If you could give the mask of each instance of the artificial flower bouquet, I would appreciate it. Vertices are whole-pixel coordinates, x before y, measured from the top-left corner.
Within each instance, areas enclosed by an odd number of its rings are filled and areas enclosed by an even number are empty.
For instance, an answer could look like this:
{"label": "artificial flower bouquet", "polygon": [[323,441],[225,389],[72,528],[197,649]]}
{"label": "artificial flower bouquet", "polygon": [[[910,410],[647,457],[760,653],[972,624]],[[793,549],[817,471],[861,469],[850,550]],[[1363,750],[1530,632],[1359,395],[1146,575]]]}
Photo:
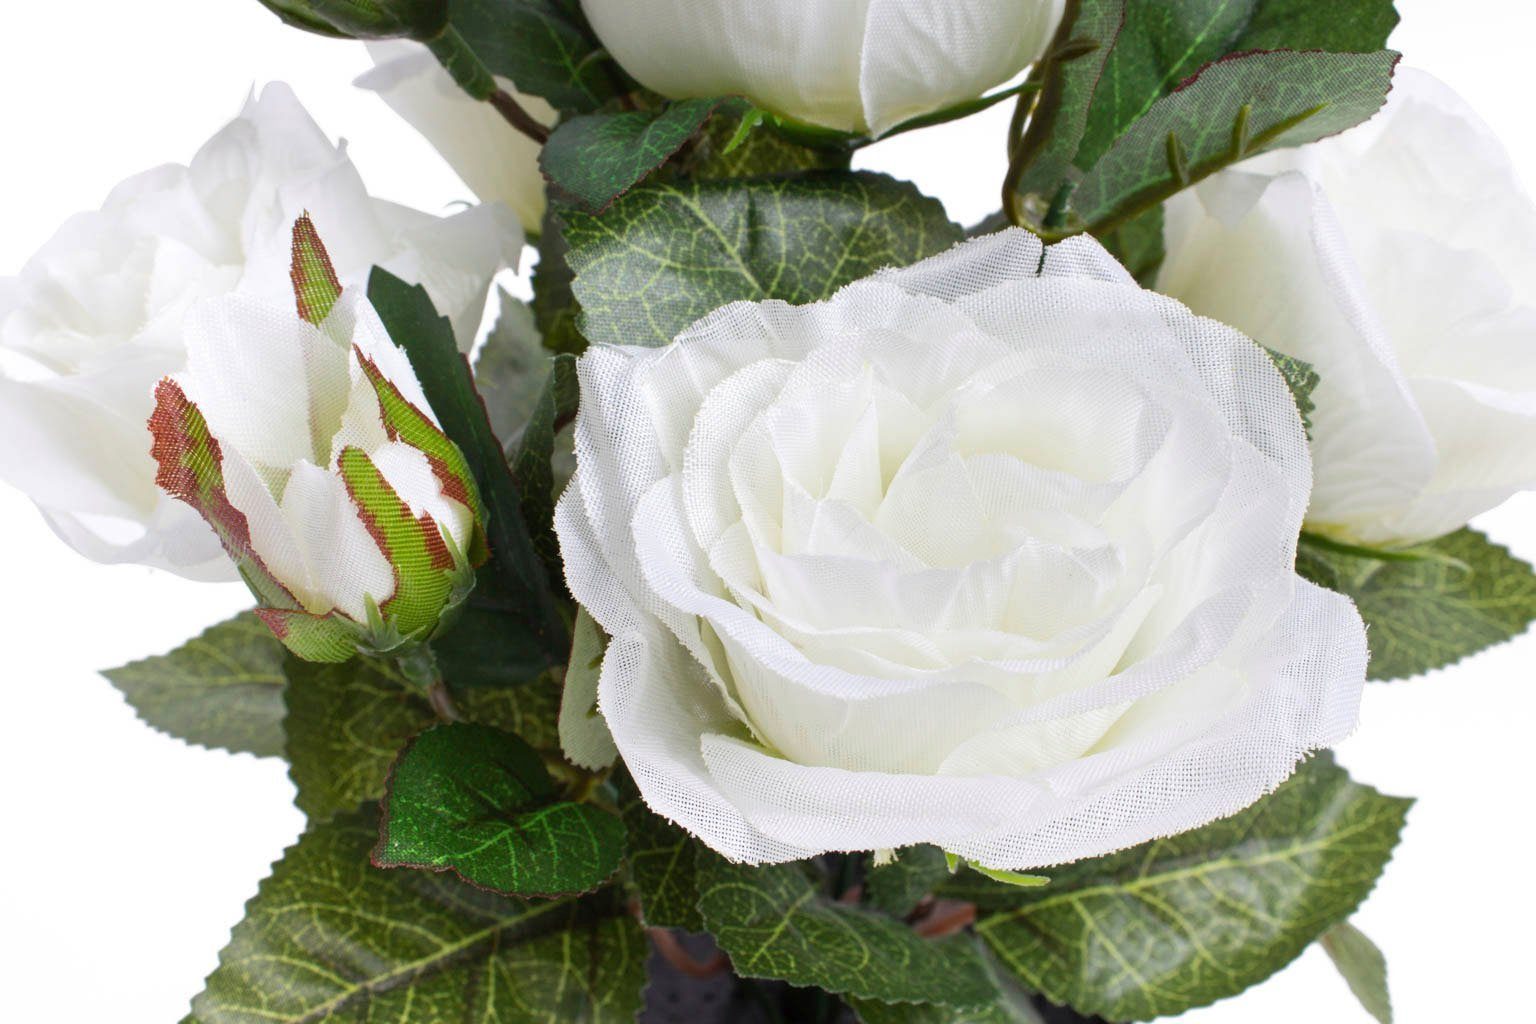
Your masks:
{"label": "artificial flower bouquet", "polygon": [[[1409,803],[1351,779],[1325,751],[1353,730],[1364,683],[1419,675],[1521,633],[1536,613],[1533,570],[1465,525],[1536,478],[1536,218],[1499,143],[1451,90],[1383,48],[1398,15],[1381,0],[260,0],[295,27],[368,43],[377,65],[362,81],[435,142],[483,202],[442,218],[379,201],[285,87],[271,84],[193,158],[125,181],[99,210],[73,218],[0,294],[0,395],[1,471],[84,556],[248,584],[257,606],[173,652],[107,673],[151,725],[195,743],[287,759],[308,828],[257,889],[187,1020],[201,1023],[722,1021],[977,1024],[1148,1020],[1237,994],[1322,942],[1371,1014],[1390,1019],[1382,956],[1348,921],[1391,857]],[[1014,108],[997,215],[966,229],[910,183],[849,169],[858,148],[1005,102]],[[536,251],[531,302],[501,292],[495,329],[477,337],[495,274],[524,258]]]}

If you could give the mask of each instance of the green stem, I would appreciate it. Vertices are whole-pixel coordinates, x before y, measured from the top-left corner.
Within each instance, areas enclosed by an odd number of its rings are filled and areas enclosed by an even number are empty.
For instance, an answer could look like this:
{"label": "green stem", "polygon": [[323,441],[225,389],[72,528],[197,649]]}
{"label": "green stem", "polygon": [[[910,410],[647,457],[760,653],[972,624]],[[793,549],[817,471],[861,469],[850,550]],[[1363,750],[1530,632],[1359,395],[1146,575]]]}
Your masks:
{"label": "green stem", "polygon": [[1465,562],[1439,552],[1413,549],[1380,549],[1354,545],[1332,539],[1323,535],[1304,531],[1300,538],[1303,545],[1355,558],[1387,562],[1437,562],[1471,573],[1471,567]]}
{"label": "green stem", "polygon": [[395,664],[406,679],[423,694],[440,719],[446,722],[462,722],[462,717],[443,678],[434,654],[429,645],[422,643],[408,645],[403,651],[395,656]]}

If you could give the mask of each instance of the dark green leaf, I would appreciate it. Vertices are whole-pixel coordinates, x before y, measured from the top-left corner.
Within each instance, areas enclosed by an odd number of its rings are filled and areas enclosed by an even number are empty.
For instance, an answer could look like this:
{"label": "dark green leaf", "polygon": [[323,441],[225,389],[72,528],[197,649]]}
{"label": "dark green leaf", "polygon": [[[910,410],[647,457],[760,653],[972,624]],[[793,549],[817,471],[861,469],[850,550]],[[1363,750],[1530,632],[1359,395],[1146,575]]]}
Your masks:
{"label": "dark green leaf", "polygon": [[448,876],[420,872],[380,871],[369,866],[367,855],[378,834],[373,815],[350,814],[310,830],[284,855],[250,901],[203,992],[193,1000],[191,1020],[202,1024],[383,1024],[387,1021],[539,1024],[554,1021],[588,1024],[632,1024],[641,1007],[646,945],[640,926],[605,894],[580,900],[532,903],[480,891]]}
{"label": "dark green leaf", "polygon": [[1388,985],[1386,960],[1380,950],[1369,938],[1347,921],[1335,926],[1322,936],[1320,942],[1360,1003],[1381,1024],[1392,1024],[1393,1015]]}
{"label": "dark green leaf", "polygon": [[1087,170],[1131,124],[1146,114],[1155,102],[1172,91],[1207,64],[1228,55],[1256,50],[1322,50],[1340,52],[1367,52],[1381,49],[1397,19],[1391,0],[1184,0],[1173,5],[1163,0],[1127,0],[1125,22],[1103,71],[1087,128],[1075,161],[1079,168]]}
{"label": "dark green leaf", "polygon": [[379,867],[451,870],[473,885],[512,895],[547,896],[585,892],[600,886],[616,872],[624,853],[625,829],[618,817],[594,806],[561,800],[539,754],[515,735],[481,724],[438,725],[415,738],[401,753],[389,776],[384,819],[373,861]]}
{"label": "dark green leaf", "polygon": [[1047,207],[1065,185],[1073,180],[1073,169],[1091,118],[1097,111],[1096,92],[1126,17],[1125,0],[1070,0],[1052,52],[1056,54],[1040,64],[1032,76],[1039,79],[1043,88],[1015,159],[1024,163],[1017,190],[1026,197],[1026,210],[1033,221],[1044,221]]}
{"label": "dark green leaf", "polygon": [[511,80],[521,92],[542,97],[561,110],[583,112],[595,110],[609,99],[629,89],[626,78],[602,50],[581,12],[579,0],[450,0],[450,22],[481,63],[493,73]]}
{"label": "dark green leaf", "polygon": [[[449,322],[437,314],[425,290],[418,285],[408,285],[381,269],[374,269],[367,294],[394,342],[406,351],[427,398],[444,431],[461,449],[474,473],[486,511],[486,530],[495,584],[493,595],[482,595],[480,608],[502,604],[508,612],[496,628],[523,654],[519,674],[526,679],[541,665],[561,665],[569,648],[570,639],[543,564],[534,549],[527,525],[522,519],[521,500],[503,452],[495,436],[466,360],[459,354]],[[443,643],[452,646],[451,635]]]}
{"label": "dark green leaf", "polygon": [[580,309],[571,289],[573,275],[566,258],[568,247],[557,217],[555,204],[551,204],[544,216],[538,247],[538,261],[532,276],[533,296],[531,304],[544,346],[551,351],[579,355],[586,349],[587,342],[578,329]]}
{"label": "dark green leaf", "polygon": [[677,928],[692,932],[703,932],[704,924],[697,907],[698,889],[695,854],[700,845],[681,829],[650,811],[631,785],[625,785],[624,791],[626,798],[622,811],[629,838],[627,863],[630,881],[638,896],[645,925],[652,927]]}
{"label": "dark green leaf", "polygon": [[214,626],[168,654],[144,659],[103,673],[147,724],[158,730],[199,746],[249,752],[261,756],[283,755],[283,647],[251,612]]}
{"label": "dark green leaf", "polygon": [[[1175,4],[1158,0],[1077,0],[1069,5],[1053,54],[1035,73],[1044,90],[1019,149],[1022,216],[1053,234],[1116,223],[1153,204],[1152,190],[1164,197],[1231,161],[1276,146],[1299,144],[1347,128],[1374,113],[1387,93],[1380,49],[1397,18],[1390,0],[1192,0]],[[1253,54],[1254,50],[1335,51],[1368,54],[1351,59],[1323,53]]]}
{"label": "dark green leaf", "polygon": [[[321,821],[383,795],[388,772],[399,750],[413,737],[439,720],[428,701],[390,663],[361,657],[340,665],[323,665],[290,658],[286,665],[288,675],[286,733],[291,777],[297,788],[296,803],[312,821]],[[460,712],[465,718],[513,731],[541,750],[558,751],[557,719],[560,690],[551,675],[516,689],[473,689],[454,694]]]}
{"label": "dark green leaf", "polygon": [[574,292],[582,307],[581,331],[591,341],[662,346],[697,318],[734,300],[780,299],[797,304],[825,299],[842,286],[885,266],[903,266],[945,249],[961,238],[961,230],[946,219],[941,205],[907,185],[881,175],[858,173],[783,179],[648,186],[630,193],[601,218],[573,212],[566,215],[567,260],[576,273]]}
{"label": "dark green leaf", "polygon": [[803,146],[784,137],[781,133],[759,127],[738,138],[741,121],[740,112],[722,110],[708,122],[697,146],[692,148],[679,167],[681,174],[696,181],[797,174],[818,170],[845,170],[850,164],[849,152]]}
{"label": "dark green leaf", "polygon": [[1536,576],[1531,566],[1474,530],[1464,529],[1427,543],[1405,549],[1373,553],[1366,549],[1346,547],[1306,533],[1298,552],[1297,570],[1308,579],[1352,597],[1366,623],[1371,655],[1368,677],[1379,680],[1406,678],[1455,663],[1467,656],[1522,634],[1536,617]]}
{"label": "dark green leaf", "polygon": [[[897,1004],[875,1000],[851,998],[847,1000],[862,1024],[1047,1024],[1029,995],[1000,969],[993,958],[983,949],[978,951],[993,987],[985,1006],[977,1009],[956,1009],[933,1003]],[[980,941],[970,937],[971,943]]]}
{"label": "dark green leaf", "polygon": [[1113,855],[1056,868],[1048,888],[1011,890],[1006,909],[994,909],[977,923],[977,932],[1023,984],[1052,1001],[1114,1020],[1136,1020],[1179,1013],[1238,993],[1279,970],[1328,929],[1348,917],[1374,886],[1396,843],[1410,800],[1386,797],[1354,781],[1325,754],[1311,760],[1273,794],[1234,817]]}
{"label": "dark green leaf", "polygon": [[447,25],[448,0],[259,0],[285,23],[319,34],[357,39],[384,39],[407,38],[423,41],[437,37]]}
{"label": "dark green leaf", "polygon": [[553,587],[564,587],[564,570],[557,539],[553,529],[553,509],[556,496],[556,482],[552,462],[555,455],[556,434],[575,418],[579,394],[575,357],[563,353],[552,359],[546,381],[512,458],[512,469],[522,501],[522,515],[530,530],[535,550],[543,560]]}
{"label": "dark green leaf", "polygon": [[505,450],[509,450],[531,416],[542,389],[548,368],[548,358],[532,311],[527,304],[501,290],[499,318],[480,349],[474,365],[474,382],[485,406],[494,433]]}
{"label": "dark green leaf", "polygon": [[1309,440],[1311,435],[1311,415],[1315,410],[1315,404],[1311,396],[1321,378],[1311,364],[1280,352],[1266,348],[1266,352],[1282,374],[1295,402]]}
{"label": "dark green leaf", "polygon": [[1392,0],[1264,0],[1258,3],[1243,31],[1231,45],[1233,51],[1284,49],[1302,50],[1315,49],[1339,52],[1366,52],[1383,48],[1400,18]]}
{"label": "dark green leaf", "polygon": [[1366,54],[1279,51],[1230,56],[1208,66],[1174,92],[1156,101],[1098,159],[1072,194],[1072,205],[1080,221],[1101,230],[1118,224],[1235,161],[1275,148],[1300,145],[1352,128],[1375,114],[1385,101],[1399,55],[1387,50]]}
{"label": "dark green leaf", "polygon": [[888,1002],[931,1002],[958,1009],[983,1009],[996,994],[983,961],[969,937],[960,934],[942,941],[925,940],[899,921],[823,898],[800,863],[758,866],[735,865],[712,853],[700,851],[698,867],[700,897],[698,907],[705,924],[741,976],[782,980],[796,986],[821,988],[839,994]]}
{"label": "dark green leaf", "polygon": [[584,211],[596,214],[607,210],[613,202],[662,166],[699,132],[722,100],[696,99],[675,102],[658,111],[626,111],[597,113],[573,117],[558,126],[541,152],[539,164],[550,184]]}
{"label": "dark green leaf", "polygon": [[870,870],[865,886],[868,903],[875,908],[895,917],[905,917],[913,911],[922,900],[951,877],[944,851],[932,845],[920,845],[899,850],[896,861]]}
{"label": "dark green leaf", "polygon": [[1158,205],[1110,230],[1099,235],[1099,240],[1144,287],[1152,287],[1165,256],[1163,207]]}

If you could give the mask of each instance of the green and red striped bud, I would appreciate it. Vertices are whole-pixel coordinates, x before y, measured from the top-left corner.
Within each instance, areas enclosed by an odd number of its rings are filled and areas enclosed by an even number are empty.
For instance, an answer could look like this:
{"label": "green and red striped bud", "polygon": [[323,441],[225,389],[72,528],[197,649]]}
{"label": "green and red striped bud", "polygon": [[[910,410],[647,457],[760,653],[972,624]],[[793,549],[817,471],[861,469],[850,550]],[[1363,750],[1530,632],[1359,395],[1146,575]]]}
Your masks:
{"label": "green and red striped bud", "polygon": [[432,638],[474,587],[474,569],[487,558],[481,501],[464,456],[439,427],[405,353],[393,343],[365,296],[343,291],[307,215],[294,226],[292,273],[296,308],[277,307],[234,294],[208,301],[188,316],[188,371],[159,383],[150,427],[159,486],[196,509],[215,531],[260,603],[259,616],[296,655],[314,661],[343,661],[356,653],[401,654]]}

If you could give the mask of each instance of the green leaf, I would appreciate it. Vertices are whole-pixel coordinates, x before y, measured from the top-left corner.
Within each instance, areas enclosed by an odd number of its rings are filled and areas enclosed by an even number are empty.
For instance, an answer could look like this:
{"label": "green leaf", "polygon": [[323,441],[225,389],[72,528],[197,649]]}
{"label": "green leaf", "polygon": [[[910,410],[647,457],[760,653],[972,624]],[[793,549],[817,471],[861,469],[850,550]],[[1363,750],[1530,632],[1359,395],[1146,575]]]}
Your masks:
{"label": "green leaf", "polygon": [[474,383],[486,408],[491,427],[504,450],[509,449],[528,421],[539,398],[547,372],[548,359],[532,308],[505,291],[499,290],[500,315],[477,355],[474,366]]}
{"label": "green leaf", "polygon": [[1075,163],[1087,170],[1129,126],[1146,114],[1152,105],[1206,65],[1227,55],[1257,50],[1320,50],[1340,52],[1367,52],[1381,49],[1398,17],[1390,0],[1187,0],[1172,5],[1163,0],[1127,0],[1124,21],[1100,80],[1088,125]]}
{"label": "green leaf", "polygon": [[846,170],[850,162],[850,152],[800,145],[778,132],[755,126],[740,134],[754,108],[743,107],[739,110],[723,109],[709,120],[699,141],[676,165],[681,176],[700,181],[735,178],[791,175],[818,170]]}
{"label": "green leaf", "polygon": [[[1130,132],[1140,132],[1117,154],[1115,167],[1143,156],[1161,166],[1169,163],[1168,131],[1178,131],[1186,159],[1190,150],[1189,127],[1218,130],[1230,139],[1241,101],[1224,110],[1200,109],[1181,124],[1139,126],[1157,104],[1214,62],[1256,50],[1333,51],[1379,51],[1397,19],[1390,0],[1187,0],[1173,5],[1162,0],[1077,0],[1069,4],[1055,45],[1032,77],[1043,89],[1021,143],[1017,186],[1025,218],[1051,233],[1097,226],[1104,214],[1088,212],[1084,195],[1072,196],[1085,174],[1093,180],[1097,164]],[[1314,56],[1285,86],[1295,94],[1298,84],[1310,84],[1317,96],[1302,96],[1290,112],[1276,112],[1277,119],[1298,115],[1334,98],[1316,87],[1331,64]],[[1367,77],[1367,71],[1348,67],[1339,75],[1342,82],[1351,73]],[[1068,200],[1074,200],[1080,214],[1068,217]],[[1190,170],[1198,176],[1203,157],[1198,154]],[[1269,116],[1256,101],[1253,109],[1261,121]]]}
{"label": "green leaf", "polygon": [[1307,579],[1352,597],[1365,621],[1371,653],[1368,677],[1379,680],[1403,679],[1452,664],[1468,656],[1522,634],[1536,617],[1536,576],[1531,566],[1470,528],[1413,547],[1378,552],[1343,545],[1314,534],[1303,534],[1296,569]]}
{"label": "green leaf", "polygon": [[587,114],[566,120],[555,130],[540,153],[539,164],[550,184],[584,211],[595,214],[605,212],[611,204],[662,166],[698,133],[723,100],[715,99],[691,99],[672,103],[658,111],[627,111]]}
{"label": "green leaf", "polygon": [[1363,54],[1277,51],[1234,55],[1210,65],[1156,102],[1117,139],[1086,173],[1072,194],[1072,206],[1079,221],[1100,231],[1120,224],[1199,180],[1239,160],[1273,149],[1304,144],[1349,129],[1374,115],[1385,101],[1399,55],[1389,50]]}
{"label": "green leaf", "polygon": [[601,47],[581,11],[580,0],[450,0],[450,23],[488,71],[511,80],[521,92],[542,97],[562,111],[593,111],[613,97],[629,90],[629,82]]}
{"label": "green leaf", "polygon": [[556,204],[550,204],[543,219],[538,246],[538,261],[532,275],[533,297],[531,307],[545,347],[553,352],[580,355],[588,343],[578,328],[580,308],[572,292],[573,273],[566,259],[568,248],[557,214]]}
{"label": "green leaf", "polygon": [[536,403],[511,459],[512,472],[521,500],[521,515],[529,529],[535,551],[543,561],[552,589],[564,589],[564,567],[553,525],[553,510],[557,495],[553,463],[557,433],[574,421],[579,397],[579,388],[573,355],[561,354],[548,361],[549,371]]}
{"label": "green leaf", "polygon": [[732,301],[775,299],[801,304],[827,298],[839,288],[882,267],[907,265],[960,241],[962,231],[946,219],[942,206],[910,186],[881,175],[858,173],[740,182],[713,182],[647,186],[628,194],[601,218],[574,212],[565,215],[566,258],[576,274],[573,290],[582,307],[581,332],[591,341],[660,346],[701,316]]}
{"label": "green leaf", "polygon": [[515,735],[481,724],[438,725],[415,738],[401,753],[390,773],[383,824],[372,862],[378,867],[450,870],[476,886],[512,895],[547,896],[586,892],[600,886],[616,872],[624,853],[625,831],[620,818],[594,806],[561,800],[539,754]]}
{"label": "green leaf", "polygon": [[898,850],[896,860],[870,870],[866,882],[866,898],[870,905],[892,916],[904,918],[915,910],[920,902],[951,876],[945,853],[933,845],[920,845]]}
{"label": "green leaf", "polygon": [[589,1024],[632,1024],[641,1007],[647,947],[640,926],[605,894],[578,900],[532,903],[479,891],[451,877],[420,872],[380,871],[368,866],[369,849],[378,837],[373,814],[352,814],[309,830],[284,855],[250,901],[203,992],[193,1000],[190,1020],[202,1024],[382,1024],[387,1021],[540,1024],[555,1021]]}
{"label": "green leaf", "polygon": [[935,1003],[957,1009],[983,1009],[995,994],[982,959],[967,935],[938,941],[925,940],[899,921],[821,897],[802,863],[754,866],[733,864],[712,853],[700,851],[698,908],[706,925],[741,977],[779,979],[800,987],[817,987],[842,995],[900,1003]]}
{"label": "green leaf", "polygon": [[607,641],[600,628],[585,608],[578,608],[573,634],[573,644],[562,695],[559,722],[560,744],[567,760],[590,771],[600,771],[612,766],[619,755],[608,725],[597,708],[597,695],[601,664]]}
{"label": "green leaf", "polygon": [[1295,402],[1305,431],[1310,440],[1311,434],[1311,415],[1315,410],[1315,404],[1311,396],[1321,378],[1310,363],[1271,349],[1265,348],[1266,352],[1282,374]]}
{"label": "green leaf", "polygon": [[1120,1021],[1176,1014],[1238,993],[1282,968],[1329,928],[1347,918],[1371,890],[1390,856],[1411,800],[1386,797],[1354,781],[1325,754],[1308,762],[1273,794],[1237,815],[1193,831],[1108,856],[1055,868],[1049,888],[994,891],[976,930],[1002,962],[1027,987],[1080,1012]]}
{"label": "green leaf", "polygon": [[695,856],[700,845],[683,830],[650,811],[631,783],[622,787],[625,797],[622,813],[628,832],[628,855],[626,861],[630,882],[638,897],[644,923],[650,927],[676,928],[691,932],[705,931],[704,921],[698,910],[698,881]]}
{"label": "green leaf", "polygon": [[1379,948],[1364,934],[1348,922],[1342,922],[1321,936],[1320,943],[1362,1006],[1381,1024],[1392,1024],[1393,1014],[1388,986],[1386,961]]}
{"label": "green leaf", "polygon": [[425,41],[443,32],[447,20],[448,0],[259,0],[285,23],[319,34],[356,39],[383,39],[406,38]]}
{"label": "green leaf", "polygon": [[[543,564],[534,549],[527,525],[522,518],[520,496],[464,358],[459,354],[449,322],[438,315],[423,287],[406,284],[382,269],[374,268],[367,294],[394,342],[406,351],[426,396],[445,433],[456,443],[471,467],[486,511],[485,528],[492,555],[494,593],[481,595],[479,608],[503,606],[508,612],[497,627],[505,637],[516,637],[524,677],[533,675],[541,667],[561,664],[569,648],[569,637]],[[462,627],[442,642],[451,647]],[[480,574],[481,585],[489,581],[486,573]]]}
{"label": "green leaf", "polygon": [[166,655],[147,658],[102,673],[124,696],[140,718],[153,728],[196,745],[266,756],[283,755],[284,648],[252,613],[247,612],[212,627]]}
{"label": "green leaf", "polygon": [[1121,262],[1137,281],[1145,287],[1151,288],[1165,259],[1163,206],[1157,205],[1143,213],[1099,235],[1098,239],[1115,258]]}
{"label": "green leaf", "polygon": [[[287,662],[287,716],[284,723],[291,777],[297,788],[296,803],[312,821],[322,821],[366,801],[383,797],[388,772],[399,750],[413,737],[439,720],[426,698],[389,662],[359,657],[341,665],[321,665],[290,658]],[[559,688],[551,675],[535,683],[513,689],[475,689],[454,693],[459,710],[466,719],[513,731],[540,750],[558,751],[557,723]]]}
{"label": "green leaf", "polygon": [[[976,1009],[957,1009],[937,1004],[895,1004],[876,1000],[852,998],[847,1000],[862,1024],[1047,1024],[1029,995],[999,969],[994,959],[982,949],[978,954],[983,963],[993,988],[985,1005]],[[972,944],[979,941],[971,937]]]}
{"label": "green leaf", "polygon": [[1050,54],[1032,73],[1031,78],[1040,80],[1042,88],[1033,113],[1013,160],[1023,168],[1015,189],[1025,197],[1026,210],[1032,220],[1044,223],[1048,206],[1074,178],[1073,168],[1089,125],[1098,108],[1096,92],[1126,18],[1125,0],[1070,0]]}
{"label": "green leaf", "polygon": [[1392,0],[1264,0],[1257,4],[1243,31],[1231,46],[1232,51],[1280,49],[1316,49],[1340,52],[1365,52],[1383,48],[1400,19]]}

